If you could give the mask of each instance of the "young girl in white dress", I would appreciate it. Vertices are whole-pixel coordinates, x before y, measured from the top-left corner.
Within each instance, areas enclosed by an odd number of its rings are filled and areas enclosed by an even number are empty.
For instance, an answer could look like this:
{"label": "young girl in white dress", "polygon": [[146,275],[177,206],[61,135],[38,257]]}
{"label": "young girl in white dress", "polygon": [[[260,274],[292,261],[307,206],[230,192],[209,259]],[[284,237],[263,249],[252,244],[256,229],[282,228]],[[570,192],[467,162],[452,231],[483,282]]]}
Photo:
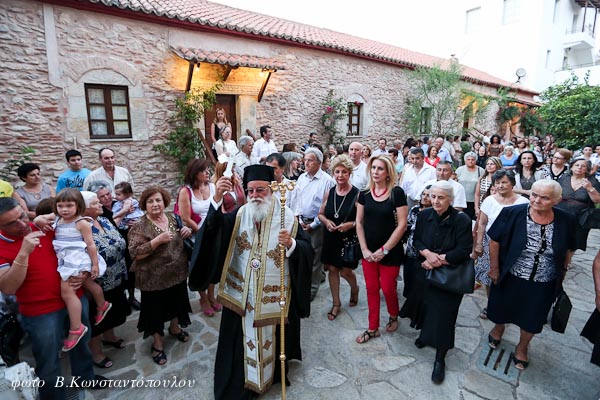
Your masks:
{"label": "young girl in white dress", "polygon": [[58,260],[58,271],[61,277],[61,295],[66,306],[70,322],[70,328],[68,336],[64,341],[63,351],[69,351],[73,349],[87,332],[88,328],[81,322],[82,310],[82,303],[68,281],[71,276],[76,276],[83,272],[90,272],[90,277],[84,281],[83,286],[92,296],[98,306],[95,321],[96,325],[100,323],[113,305],[105,300],[102,288],[93,280],[106,272],[106,264],[103,258],[99,255],[93,239],[91,227],[92,223],[91,218],[82,216],[86,209],[85,202],[79,190],[72,188],[62,190],[56,197],[53,208],[56,219],[54,226],[55,236],[53,243]]}

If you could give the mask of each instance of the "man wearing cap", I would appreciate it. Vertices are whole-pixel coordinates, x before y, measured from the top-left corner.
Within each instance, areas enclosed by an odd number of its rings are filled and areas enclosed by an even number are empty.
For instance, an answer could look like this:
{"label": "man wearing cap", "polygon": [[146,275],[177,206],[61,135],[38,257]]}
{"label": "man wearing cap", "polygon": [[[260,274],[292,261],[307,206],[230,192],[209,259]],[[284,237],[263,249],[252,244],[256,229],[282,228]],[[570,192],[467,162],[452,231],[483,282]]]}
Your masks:
{"label": "man wearing cap", "polygon": [[224,214],[220,211],[223,194],[232,190],[231,179],[223,177],[217,181],[215,194],[211,200],[211,206],[203,226],[198,233],[191,262],[192,268],[189,279],[190,290],[204,290],[211,283],[219,283],[218,301],[224,305],[215,364],[214,387],[214,399],[251,399],[258,393],[264,393],[271,384],[280,380],[279,344],[280,292],[279,243],[285,246],[285,269],[286,293],[285,313],[287,318],[285,351],[287,360],[301,359],[300,336],[300,319],[310,315],[310,281],[313,252],[309,241],[305,237],[292,211],[285,206],[284,228],[281,228],[281,206],[272,193],[270,185],[274,178],[273,168],[265,165],[250,165],[244,171],[243,183],[247,193],[247,204],[239,208],[236,213]]}

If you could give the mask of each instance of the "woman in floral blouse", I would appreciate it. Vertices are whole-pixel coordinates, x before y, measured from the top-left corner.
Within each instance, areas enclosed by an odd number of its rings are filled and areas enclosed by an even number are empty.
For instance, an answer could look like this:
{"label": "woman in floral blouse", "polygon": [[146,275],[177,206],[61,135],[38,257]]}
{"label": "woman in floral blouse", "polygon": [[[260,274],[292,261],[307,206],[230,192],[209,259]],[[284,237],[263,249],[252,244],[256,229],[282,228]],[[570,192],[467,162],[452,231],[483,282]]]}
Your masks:
{"label": "woman in floral blouse", "polygon": [[[120,349],[125,347],[123,340],[116,337],[113,329],[123,324],[130,313],[130,308],[125,293],[127,274],[125,260],[126,243],[124,239],[113,224],[106,218],[102,216],[102,206],[96,194],[88,191],[81,191],[86,207],[85,216],[92,218],[92,234],[99,253],[107,263],[107,269],[105,274],[97,279],[97,283],[102,287],[105,299],[113,304],[111,310],[100,324],[93,326],[90,344],[94,365],[100,368],[110,368],[114,363],[103,353],[102,344]],[[90,297],[90,311],[95,313],[96,305]]]}

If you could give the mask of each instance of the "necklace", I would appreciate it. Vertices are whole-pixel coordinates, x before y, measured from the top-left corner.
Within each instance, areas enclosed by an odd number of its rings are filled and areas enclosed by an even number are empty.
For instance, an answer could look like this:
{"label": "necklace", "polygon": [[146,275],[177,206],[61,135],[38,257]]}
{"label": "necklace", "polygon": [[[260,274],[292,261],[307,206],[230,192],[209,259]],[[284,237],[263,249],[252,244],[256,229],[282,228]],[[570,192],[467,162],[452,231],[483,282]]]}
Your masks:
{"label": "necklace", "polygon": [[[169,222],[165,215],[163,213],[159,219],[160,220],[155,220],[157,221],[151,219],[154,225],[162,231],[165,232],[169,231]],[[166,218],[166,222],[165,220]]]}
{"label": "necklace", "polygon": [[335,192],[334,199],[334,218],[338,218],[339,217],[339,213],[341,209],[343,206],[345,199],[346,198],[348,193],[346,193],[343,197],[340,205],[338,209],[337,204],[337,196],[338,198],[337,192]]}
{"label": "necklace", "polygon": [[376,190],[374,187],[372,191],[376,198],[377,197],[381,197],[387,193],[388,190],[387,186],[384,191],[380,194],[377,194]]}

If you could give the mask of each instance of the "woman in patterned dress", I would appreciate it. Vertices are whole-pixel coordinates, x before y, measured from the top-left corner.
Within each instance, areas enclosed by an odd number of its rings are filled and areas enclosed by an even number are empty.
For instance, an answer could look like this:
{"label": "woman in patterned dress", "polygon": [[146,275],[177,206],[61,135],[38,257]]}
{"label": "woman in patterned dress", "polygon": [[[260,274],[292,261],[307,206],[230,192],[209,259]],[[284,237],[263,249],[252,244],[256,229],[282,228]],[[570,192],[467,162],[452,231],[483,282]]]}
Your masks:
{"label": "woman in patterned dress", "polygon": [[[125,258],[126,242],[117,229],[108,219],[102,216],[103,211],[102,206],[96,194],[88,191],[81,191],[86,205],[85,216],[93,218],[92,235],[99,253],[108,265],[105,274],[96,280],[103,290],[105,299],[112,304],[111,310],[99,324],[92,326],[90,345],[94,365],[100,368],[110,368],[114,362],[103,353],[102,344],[119,349],[125,348],[123,339],[118,338],[114,332],[114,328],[123,324],[131,311],[125,293],[127,274]],[[90,313],[95,312],[96,305],[91,298],[89,302]]]}
{"label": "woman in patterned dress", "polygon": [[560,202],[562,189],[556,181],[543,179],[533,183],[529,203],[504,208],[496,218],[503,223],[496,223],[487,231],[490,238],[490,276],[492,283],[488,305],[488,318],[496,324],[489,334],[488,339],[490,347],[495,348],[499,345],[504,333],[506,323],[512,323],[520,327],[520,340],[514,352],[513,360],[515,367],[522,370],[529,366],[528,347],[534,335],[541,332],[549,311],[556,297],[558,284],[563,278],[575,248],[575,241],[569,227],[576,223],[572,215],[555,207]]}

